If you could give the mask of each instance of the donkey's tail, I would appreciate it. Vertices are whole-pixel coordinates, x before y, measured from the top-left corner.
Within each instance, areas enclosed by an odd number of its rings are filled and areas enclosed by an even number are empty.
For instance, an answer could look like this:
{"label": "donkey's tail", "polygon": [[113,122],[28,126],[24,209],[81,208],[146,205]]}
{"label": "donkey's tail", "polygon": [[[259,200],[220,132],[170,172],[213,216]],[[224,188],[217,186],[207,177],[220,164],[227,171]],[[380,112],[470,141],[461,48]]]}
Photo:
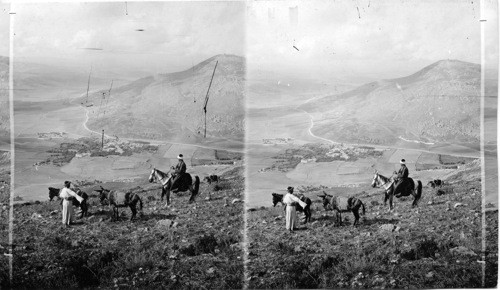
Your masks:
{"label": "donkey's tail", "polygon": [[200,184],[200,178],[197,176],[195,176],[195,180],[194,189],[193,196],[194,196],[198,195]]}
{"label": "donkey's tail", "polygon": [[419,180],[417,180],[417,191],[415,200],[417,201],[421,198],[422,194],[422,182]]}

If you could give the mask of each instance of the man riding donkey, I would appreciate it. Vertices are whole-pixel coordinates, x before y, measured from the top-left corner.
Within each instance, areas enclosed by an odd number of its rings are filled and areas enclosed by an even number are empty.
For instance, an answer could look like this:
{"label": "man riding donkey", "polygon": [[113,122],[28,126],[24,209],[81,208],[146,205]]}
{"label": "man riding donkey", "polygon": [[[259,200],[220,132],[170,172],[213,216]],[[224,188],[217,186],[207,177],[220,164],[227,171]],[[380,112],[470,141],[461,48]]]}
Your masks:
{"label": "man riding donkey", "polygon": [[187,167],[183,159],[183,156],[184,155],[180,154],[176,157],[178,158],[178,162],[176,166],[171,169],[174,170],[173,176],[174,176],[171,186],[171,191],[175,193],[179,192],[179,182],[182,177],[186,172]]}
{"label": "man riding donkey", "polygon": [[405,159],[401,159],[400,162],[401,166],[397,173],[395,170],[393,174],[397,174],[396,181],[394,189],[394,192],[395,196],[399,198],[407,186],[408,188],[409,175],[409,171],[405,163]]}

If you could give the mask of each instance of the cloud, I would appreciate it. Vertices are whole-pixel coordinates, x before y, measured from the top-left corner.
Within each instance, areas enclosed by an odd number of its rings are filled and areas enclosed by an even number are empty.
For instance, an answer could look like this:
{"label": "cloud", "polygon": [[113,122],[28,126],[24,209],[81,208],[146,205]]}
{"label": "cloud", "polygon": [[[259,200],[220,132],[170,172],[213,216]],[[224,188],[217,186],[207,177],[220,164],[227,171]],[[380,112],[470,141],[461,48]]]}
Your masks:
{"label": "cloud", "polygon": [[[16,28],[17,34],[14,48],[17,56],[46,61],[58,58],[67,62],[82,63],[92,63],[103,66],[107,63],[115,69],[120,66],[130,70],[134,68],[147,69],[148,64],[154,67],[160,66],[174,70],[190,67],[193,61],[198,62],[217,54],[225,53],[243,55],[245,51],[245,3],[214,2],[208,3],[174,2],[128,2],[126,7],[124,2],[94,3],[75,3],[16,4]],[[81,48],[100,48],[100,51],[85,50]]]}
{"label": "cloud", "polygon": [[[453,58],[476,63],[480,63],[479,1],[442,1],[310,1],[287,5],[280,1],[260,1],[252,2],[248,19],[248,59],[250,70],[254,67],[281,68],[296,68],[337,72],[347,69],[354,72],[389,76],[412,72],[438,60],[449,58]],[[298,26],[291,25],[290,16],[290,7],[298,7]],[[294,53],[292,43],[300,44],[300,53]]]}

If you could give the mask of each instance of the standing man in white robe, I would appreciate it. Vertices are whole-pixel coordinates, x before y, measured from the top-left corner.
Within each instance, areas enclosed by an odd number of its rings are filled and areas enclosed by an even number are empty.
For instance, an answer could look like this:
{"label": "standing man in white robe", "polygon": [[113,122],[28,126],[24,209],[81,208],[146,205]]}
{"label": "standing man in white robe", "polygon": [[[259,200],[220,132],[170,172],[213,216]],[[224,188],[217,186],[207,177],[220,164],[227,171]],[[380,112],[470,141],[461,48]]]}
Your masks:
{"label": "standing man in white robe", "polygon": [[73,197],[77,199],[80,203],[83,201],[83,198],[77,195],[74,191],[70,189],[71,182],[69,181],[65,181],[64,184],[65,186],[61,191],[59,195],[62,200],[63,209],[62,210],[62,223],[66,226],[70,226],[70,225],[73,220],[74,213],[72,203],[71,197]]}
{"label": "standing man in white robe", "polygon": [[288,193],[283,197],[283,202],[286,206],[286,229],[293,233],[294,228],[297,222],[296,203],[300,204],[303,208],[305,208],[307,204],[299,199],[298,197],[293,194],[293,192],[294,188],[290,186],[287,189]]}

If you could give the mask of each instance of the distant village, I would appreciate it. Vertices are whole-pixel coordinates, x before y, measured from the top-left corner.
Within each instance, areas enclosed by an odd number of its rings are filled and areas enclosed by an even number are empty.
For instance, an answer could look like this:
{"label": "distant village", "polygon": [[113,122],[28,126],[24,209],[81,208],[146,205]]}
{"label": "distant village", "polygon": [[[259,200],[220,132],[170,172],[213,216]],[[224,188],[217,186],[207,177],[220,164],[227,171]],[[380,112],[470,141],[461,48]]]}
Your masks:
{"label": "distant village", "polygon": [[284,144],[293,144],[293,139],[291,138],[274,138],[270,139],[262,139],[263,144],[269,145]]}

